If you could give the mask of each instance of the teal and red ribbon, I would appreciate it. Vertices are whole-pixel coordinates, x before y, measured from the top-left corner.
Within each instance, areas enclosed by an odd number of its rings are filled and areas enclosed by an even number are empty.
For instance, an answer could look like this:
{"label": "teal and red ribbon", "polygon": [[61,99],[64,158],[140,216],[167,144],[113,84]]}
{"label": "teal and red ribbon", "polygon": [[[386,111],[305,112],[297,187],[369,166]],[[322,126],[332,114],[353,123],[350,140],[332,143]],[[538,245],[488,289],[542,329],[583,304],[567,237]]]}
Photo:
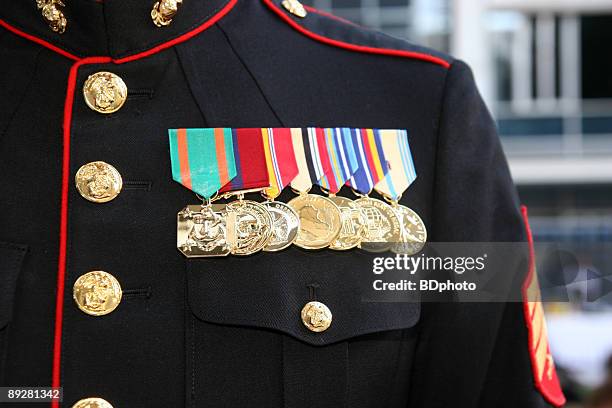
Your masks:
{"label": "teal and red ribbon", "polygon": [[208,128],[206,129],[170,129],[169,134],[171,163],[173,179],[184,186],[205,198],[209,198],[237,176],[237,171],[235,159],[233,138],[231,129],[216,128],[214,129]]}

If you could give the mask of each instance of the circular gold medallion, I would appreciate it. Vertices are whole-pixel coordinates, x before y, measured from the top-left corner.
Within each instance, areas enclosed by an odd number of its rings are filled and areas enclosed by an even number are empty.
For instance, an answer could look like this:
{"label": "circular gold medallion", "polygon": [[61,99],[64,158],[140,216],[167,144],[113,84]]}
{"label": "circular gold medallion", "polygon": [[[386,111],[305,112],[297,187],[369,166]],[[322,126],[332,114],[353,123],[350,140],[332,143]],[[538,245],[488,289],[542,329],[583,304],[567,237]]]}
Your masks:
{"label": "circular gold medallion", "polygon": [[101,398],[87,398],[79,401],[72,406],[72,408],[114,408],[111,404],[105,400]]}
{"label": "circular gold medallion", "polygon": [[360,208],[351,200],[347,198],[339,196],[331,196],[330,199],[337,205],[341,212],[342,224],[341,230],[337,238],[329,245],[330,249],[337,250],[346,250],[354,248],[358,246],[363,238],[366,230],[367,229],[366,220]]}
{"label": "circular gold medallion", "polygon": [[268,242],[272,234],[272,218],[270,214],[264,206],[254,201],[246,200],[241,200],[229,203],[226,207],[228,215],[227,239],[231,247],[231,253],[234,255],[249,255],[257,252],[263,249]]}
{"label": "circular gold medallion", "polygon": [[300,223],[298,215],[291,207],[284,203],[276,201],[267,201],[262,204],[270,214],[272,218],[272,234],[270,239],[263,251],[272,252],[279,251],[286,248],[292,244],[297,237]]}
{"label": "circular gold medallion", "polygon": [[74,284],[73,289],[73,297],[79,309],[87,314],[95,316],[100,316],[108,314],[112,312],[117,308],[121,301],[122,295],[122,289],[117,279],[110,274],[103,271],[91,271],[79,277]]}
{"label": "circular gold medallion", "polygon": [[293,208],[298,215],[300,220],[300,227],[294,244],[305,249],[319,249],[327,247],[332,242],[336,239],[339,234],[342,225],[340,209],[328,198],[312,194],[303,194],[289,201],[288,205]]}
{"label": "circular gold medallion", "polygon": [[317,332],[322,332],[328,329],[332,322],[332,314],[329,308],[323,303],[315,301],[311,301],[306,304],[301,311],[301,318],[303,323],[310,331]]}
{"label": "circular gold medallion", "polygon": [[399,219],[393,208],[382,201],[368,197],[364,197],[353,201],[357,206],[361,208],[366,220],[366,228],[364,237],[359,246],[366,251],[375,252],[383,252],[389,250],[393,244],[400,242],[402,231]]}
{"label": "circular gold medallion", "polygon": [[85,82],[83,88],[83,93],[86,104],[93,110],[100,113],[107,114],[118,111],[126,101],[128,92],[127,87],[123,80],[118,76],[110,72],[99,72],[89,76]]}
{"label": "circular gold medallion", "polygon": [[421,251],[427,240],[427,231],[424,223],[417,213],[408,207],[402,205],[398,205],[394,207],[400,221],[402,228],[402,236],[400,242],[392,247],[393,252],[410,255],[414,255]]}
{"label": "circular gold medallion", "polygon": [[97,161],[83,165],[77,172],[75,176],[75,181],[77,189],[82,197],[92,202],[99,203],[109,202],[117,197],[121,191],[123,185],[120,173],[111,165],[102,161]]}

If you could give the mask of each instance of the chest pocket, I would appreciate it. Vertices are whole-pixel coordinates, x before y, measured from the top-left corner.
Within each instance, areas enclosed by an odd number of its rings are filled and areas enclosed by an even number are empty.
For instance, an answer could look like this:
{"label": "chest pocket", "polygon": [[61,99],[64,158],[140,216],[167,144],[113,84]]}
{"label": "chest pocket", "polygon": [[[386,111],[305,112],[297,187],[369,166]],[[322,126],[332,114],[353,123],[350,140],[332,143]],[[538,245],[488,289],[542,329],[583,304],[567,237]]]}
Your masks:
{"label": "chest pocket", "polygon": [[0,242],[0,384],[4,383],[4,370],[7,348],[7,339],[10,321],[11,321],[14,301],[15,290],[18,277],[21,270],[22,264],[26,251],[26,247],[18,245]]}
{"label": "chest pocket", "polygon": [[[410,358],[416,336],[409,330],[419,321],[420,307],[418,303],[394,302],[369,302],[362,299],[367,286],[372,285],[371,256],[358,251],[340,252],[325,251],[311,252],[291,248],[280,253],[263,253],[243,258],[236,257],[187,260],[188,312],[188,406],[198,406],[206,401],[211,406],[277,406],[296,407],[381,406],[368,404],[363,398],[351,403],[351,396],[383,394],[395,379],[398,364],[403,364]],[[320,333],[309,330],[302,321],[301,310],[308,302],[316,300],[326,305],[332,313],[332,324]]]}

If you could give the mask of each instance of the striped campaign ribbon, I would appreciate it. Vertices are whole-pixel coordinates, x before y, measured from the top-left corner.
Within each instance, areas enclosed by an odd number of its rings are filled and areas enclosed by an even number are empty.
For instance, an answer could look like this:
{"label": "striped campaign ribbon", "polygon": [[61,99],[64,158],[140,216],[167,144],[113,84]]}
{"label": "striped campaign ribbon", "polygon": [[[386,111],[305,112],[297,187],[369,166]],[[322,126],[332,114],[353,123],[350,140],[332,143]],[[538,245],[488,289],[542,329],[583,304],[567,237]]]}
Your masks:
{"label": "striped campaign ribbon", "polygon": [[264,137],[264,146],[266,157],[267,168],[270,176],[270,183],[271,187],[265,190],[265,195],[270,199],[276,198],[282,191],[298,174],[298,166],[296,160],[292,137],[291,129],[287,128],[266,128],[262,130]]}
{"label": "striped campaign ribbon", "polygon": [[385,178],[375,185],[375,190],[382,195],[394,200],[399,200],[402,194],[417,177],[408,141],[407,131],[403,130],[380,130],[382,146],[386,158],[389,163],[389,171]]}
{"label": "striped campaign ribbon", "polygon": [[358,162],[358,169],[346,184],[350,187],[362,194],[369,194],[375,185],[385,178],[389,170],[389,168],[382,145],[381,135],[379,129],[350,129],[351,136],[355,149]]}
{"label": "striped campaign ribbon", "polygon": [[231,129],[170,129],[169,134],[171,165],[173,179],[184,186],[205,198],[209,198],[237,176],[237,170],[234,155],[234,147]]}
{"label": "striped campaign ribbon", "polygon": [[298,166],[298,174],[291,182],[292,188],[300,192],[306,192],[324,176],[331,174],[332,168],[325,141],[325,134],[322,128],[292,128],[291,131],[296,161]]}
{"label": "striped campaign ribbon", "polygon": [[268,188],[271,186],[266,159],[264,143],[264,138],[267,138],[261,128],[242,128],[238,129],[223,129],[231,132],[234,148],[234,154],[236,166],[236,177],[220,189],[221,193],[258,190]]}
{"label": "striped campaign ribbon", "polygon": [[318,183],[321,187],[327,190],[332,194],[336,194],[358,169],[358,164],[350,128],[326,128],[324,130],[326,145],[332,168],[332,173],[328,176],[323,176]]}

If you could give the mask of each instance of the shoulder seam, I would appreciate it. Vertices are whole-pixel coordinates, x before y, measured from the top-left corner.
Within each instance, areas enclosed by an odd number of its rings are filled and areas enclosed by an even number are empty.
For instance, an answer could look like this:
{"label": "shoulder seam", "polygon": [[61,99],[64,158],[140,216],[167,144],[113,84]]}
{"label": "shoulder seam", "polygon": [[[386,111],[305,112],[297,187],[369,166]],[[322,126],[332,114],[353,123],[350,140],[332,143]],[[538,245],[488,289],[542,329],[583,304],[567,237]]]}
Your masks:
{"label": "shoulder seam", "polygon": [[262,0],[266,6],[294,29],[304,35],[316,41],[332,46],[352,51],[372,54],[401,57],[419,60],[435,64],[443,67],[449,70],[451,63],[441,58],[428,54],[415,51],[381,48],[353,44],[333,39],[313,32],[300,25],[276,6],[272,0]]}

